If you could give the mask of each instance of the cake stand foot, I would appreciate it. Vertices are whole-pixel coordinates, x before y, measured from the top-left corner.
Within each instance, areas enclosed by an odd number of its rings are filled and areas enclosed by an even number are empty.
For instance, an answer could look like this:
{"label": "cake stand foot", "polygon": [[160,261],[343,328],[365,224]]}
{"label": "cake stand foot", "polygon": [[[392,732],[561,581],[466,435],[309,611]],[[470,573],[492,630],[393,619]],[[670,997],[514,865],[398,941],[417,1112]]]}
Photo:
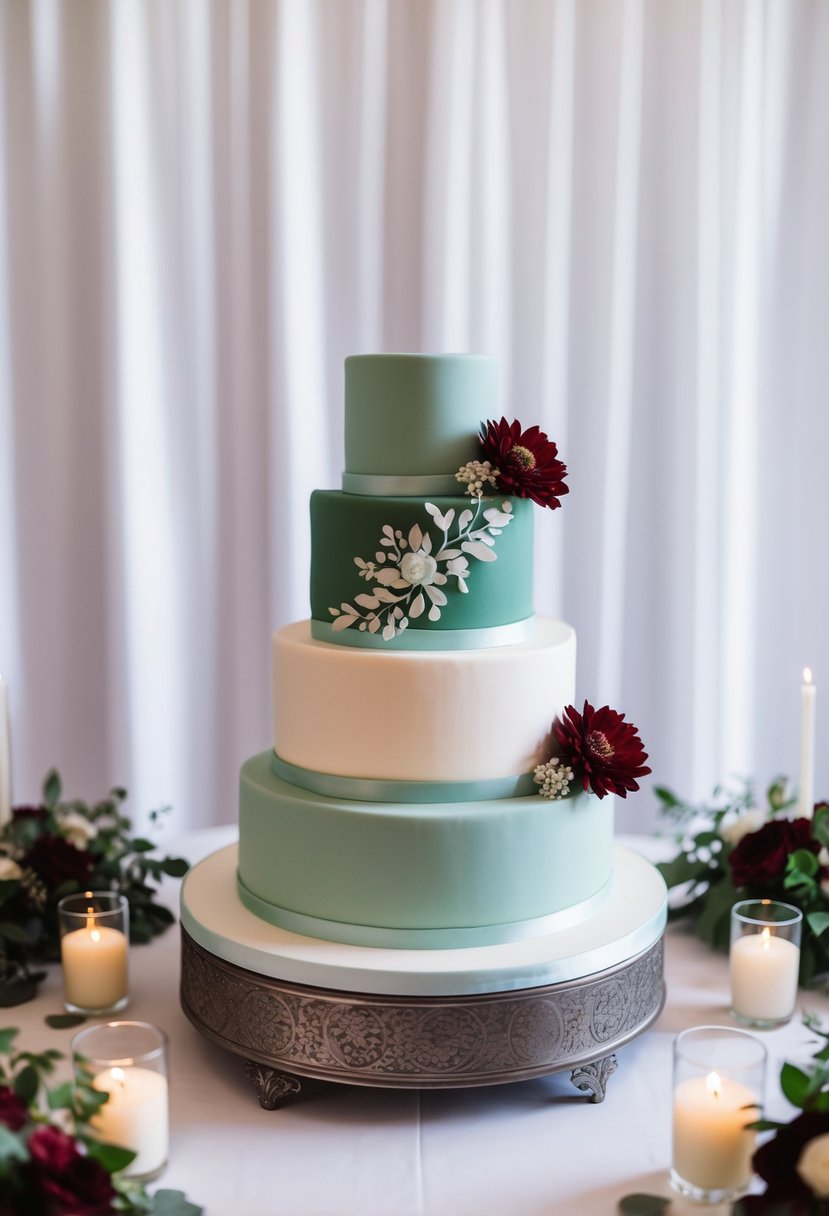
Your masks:
{"label": "cake stand foot", "polygon": [[255,1084],[261,1108],[268,1110],[278,1109],[291,1097],[300,1092],[301,1086],[299,1080],[293,1076],[257,1062],[248,1060],[245,1065],[246,1073]]}
{"label": "cake stand foot", "polygon": [[617,1067],[617,1061],[614,1053],[606,1057],[573,1070],[570,1078],[573,1085],[580,1090],[591,1094],[589,1101],[593,1103],[601,1103],[605,1097],[607,1081]]}

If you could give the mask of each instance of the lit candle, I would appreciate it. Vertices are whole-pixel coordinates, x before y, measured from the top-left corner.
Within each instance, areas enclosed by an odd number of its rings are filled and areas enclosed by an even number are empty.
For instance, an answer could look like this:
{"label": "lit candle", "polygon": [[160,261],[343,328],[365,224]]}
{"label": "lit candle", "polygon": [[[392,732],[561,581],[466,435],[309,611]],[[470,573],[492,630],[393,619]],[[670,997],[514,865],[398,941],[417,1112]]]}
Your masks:
{"label": "lit candle", "polygon": [[8,684],[0,674],[0,828],[11,819],[11,758],[10,735],[10,718],[8,692]]}
{"label": "lit candle", "polygon": [[772,933],[768,926],[759,933],[749,933],[733,940],[730,952],[732,1007],[735,1014],[748,1020],[760,1022],[779,1022],[790,1018],[795,1006],[798,983],[800,952],[796,944]]}
{"label": "lit candle", "polygon": [[168,1085],[165,1075],[149,1068],[128,1066],[108,1068],[94,1077],[93,1088],[109,1093],[109,1099],[94,1116],[91,1127],[102,1141],[132,1150],[137,1156],[123,1171],[124,1176],[143,1177],[157,1173],[167,1161],[169,1140]]}
{"label": "lit candle", "polygon": [[751,1159],[755,1145],[756,1134],[745,1127],[758,1117],[757,1097],[749,1088],[729,1078],[712,1071],[705,1077],[693,1077],[679,1083],[674,1091],[673,1114],[673,1167],[677,1174],[691,1185],[706,1191],[728,1191],[746,1186],[751,1176]]}
{"label": "lit candle", "polygon": [[816,688],[812,681],[812,673],[810,668],[806,667],[803,673],[803,683],[801,687],[801,756],[798,812],[801,817],[812,818],[814,805],[814,744]]}
{"label": "lit candle", "polygon": [[61,953],[66,1003],[78,1009],[106,1011],[117,1007],[127,995],[127,937],[122,931],[98,923],[94,909],[89,907],[85,926],[63,934],[61,938]]}

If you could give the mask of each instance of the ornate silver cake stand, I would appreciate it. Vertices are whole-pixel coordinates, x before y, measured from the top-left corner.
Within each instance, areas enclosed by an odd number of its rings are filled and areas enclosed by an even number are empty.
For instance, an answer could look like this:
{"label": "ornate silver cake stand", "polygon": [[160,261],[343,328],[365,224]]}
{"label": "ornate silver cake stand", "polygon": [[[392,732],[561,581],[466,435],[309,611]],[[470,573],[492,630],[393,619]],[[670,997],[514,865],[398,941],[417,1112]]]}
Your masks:
{"label": "ornate silver cake stand", "polygon": [[596,1103],[604,1098],[606,1081],[616,1067],[616,1051],[653,1024],[664,1002],[662,937],[666,918],[665,884],[651,865],[636,855],[617,848],[614,884],[604,907],[586,922],[550,937],[503,946],[447,951],[392,951],[322,942],[281,931],[261,921],[241,905],[235,890],[236,847],[212,855],[190,872],[182,888],[182,1009],[197,1029],[217,1045],[244,1058],[263,1106],[274,1109],[300,1090],[301,1078],[394,1088],[452,1088],[506,1083],[569,1070],[574,1085]]}

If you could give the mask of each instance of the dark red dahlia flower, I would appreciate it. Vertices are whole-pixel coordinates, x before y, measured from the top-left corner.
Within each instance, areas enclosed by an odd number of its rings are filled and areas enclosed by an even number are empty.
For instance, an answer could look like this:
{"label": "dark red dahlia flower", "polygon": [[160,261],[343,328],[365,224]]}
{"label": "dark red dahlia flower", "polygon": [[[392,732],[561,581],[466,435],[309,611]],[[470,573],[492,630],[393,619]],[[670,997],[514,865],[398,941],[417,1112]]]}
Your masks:
{"label": "dark red dahlia flower", "polygon": [[86,886],[94,864],[94,859],[88,851],[78,848],[62,837],[43,835],[35,840],[25,855],[21,864],[35,872],[51,890],[68,881],[76,881],[81,887]]}
{"label": "dark red dahlia flower", "polygon": [[0,1123],[14,1132],[18,1131],[24,1126],[28,1119],[28,1109],[26,1103],[9,1086],[0,1086]]}
{"label": "dark red dahlia flower", "polygon": [[776,1132],[773,1138],[763,1145],[755,1152],[752,1162],[754,1169],[766,1184],[767,1188],[762,1198],[767,1204],[788,1202],[793,1205],[785,1210],[795,1212],[810,1212],[813,1208],[806,1206],[812,1199],[812,1193],[797,1171],[797,1166],[804,1149],[809,1142],[819,1136],[829,1134],[829,1112],[804,1112]]}
{"label": "dark red dahlia flower", "polygon": [[112,1203],[116,1196],[110,1176],[100,1163],[90,1157],[81,1154],[74,1139],[55,1126],[43,1126],[33,1132],[28,1141],[34,1183],[60,1216],[104,1216],[112,1211]]}
{"label": "dark red dahlia flower", "polygon": [[755,831],[744,836],[733,849],[728,858],[734,886],[764,887],[780,878],[785,871],[789,855],[799,849],[805,849],[817,855],[820,851],[820,844],[812,837],[812,822],[804,817],[793,820],[777,819],[771,820]]}
{"label": "dark red dahlia flower", "polygon": [[557,445],[536,425],[524,431],[518,421],[509,422],[503,417],[499,422],[487,421],[481,431],[480,440],[484,455],[499,472],[498,487],[500,492],[522,498],[529,498],[541,506],[553,509],[561,506],[559,498],[568,492],[569,488],[565,483],[566,467],[558,458]]}
{"label": "dark red dahlia flower", "polygon": [[650,773],[651,769],[643,764],[648,758],[636,727],[625,721],[624,716],[606,706],[596,710],[585,700],[582,714],[572,706],[565,707],[563,718],[557,718],[553,724],[553,732],[558,743],[560,756],[573,770],[585,790],[591,790],[601,798],[610,792],[625,798],[628,791],[636,791],[639,787],[636,779]]}
{"label": "dark red dahlia flower", "polygon": [[13,808],[12,813],[13,818],[19,820],[29,820],[42,821],[46,819],[48,815],[48,809],[42,805],[36,806],[22,805]]}

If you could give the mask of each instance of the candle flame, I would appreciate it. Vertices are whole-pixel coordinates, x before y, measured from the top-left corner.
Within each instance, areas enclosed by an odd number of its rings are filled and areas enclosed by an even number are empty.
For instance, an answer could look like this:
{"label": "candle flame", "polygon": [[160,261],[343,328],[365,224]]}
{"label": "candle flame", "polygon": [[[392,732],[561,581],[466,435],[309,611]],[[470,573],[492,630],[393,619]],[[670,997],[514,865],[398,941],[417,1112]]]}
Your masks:
{"label": "candle flame", "polygon": [[811,668],[807,666],[803,671],[803,679],[805,684],[811,684],[813,679],[812,674]]}
{"label": "candle flame", "polygon": [[96,942],[100,942],[101,938],[100,931],[96,928],[91,930],[90,936],[92,941]]}
{"label": "candle flame", "polygon": [[109,1071],[113,1082],[117,1083],[120,1089],[125,1089],[126,1077],[125,1071],[119,1067],[114,1067]]}
{"label": "candle flame", "polygon": [[721,1095],[721,1081],[719,1075],[715,1072],[711,1072],[706,1079],[706,1088],[708,1093],[715,1099],[719,1099]]}

